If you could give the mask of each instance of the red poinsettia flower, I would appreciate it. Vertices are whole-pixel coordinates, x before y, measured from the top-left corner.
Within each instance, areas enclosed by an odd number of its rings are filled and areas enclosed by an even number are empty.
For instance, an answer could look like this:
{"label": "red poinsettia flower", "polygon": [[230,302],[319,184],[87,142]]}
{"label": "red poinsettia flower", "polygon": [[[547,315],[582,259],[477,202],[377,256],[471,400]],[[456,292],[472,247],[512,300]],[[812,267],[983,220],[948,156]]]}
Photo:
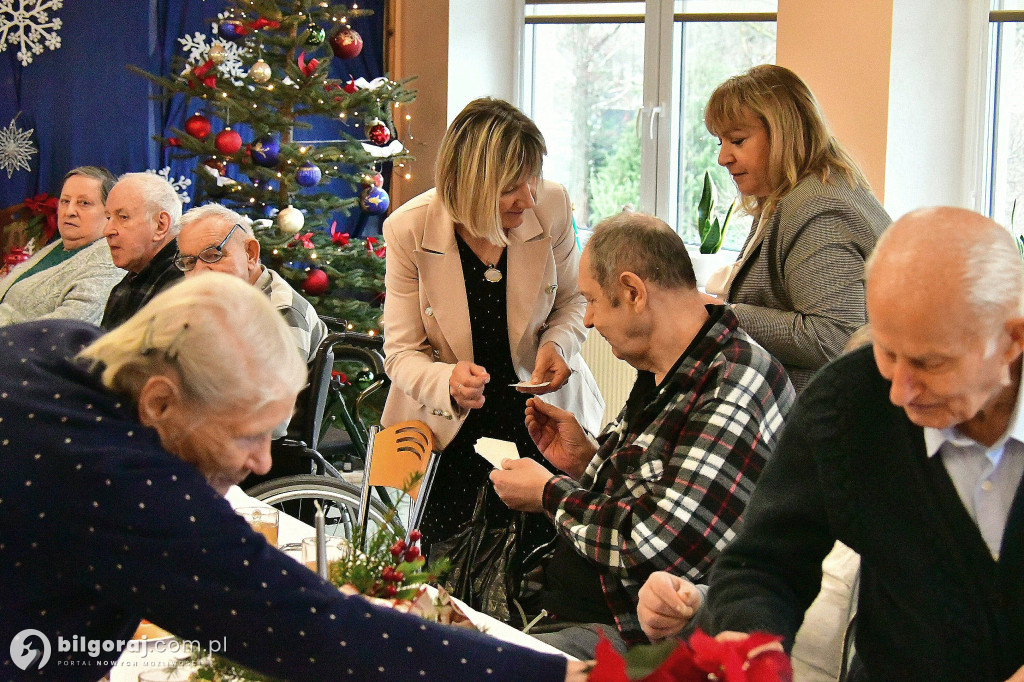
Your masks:
{"label": "red poinsettia flower", "polygon": [[339,246],[345,246],[349,244],[350,237],[350,233],[342,233],[332,232],[332,242]]}
{"label": "red poinsettia flower", "polygon": [[47,193],[41,193],[29,198],[25,199],[24,203],[33,215],[32,224],[44,223],[41,232],[43,239],[42,244],[48,243],[53,236],[57,229],[57,217],[58,197],[52,196]]}
{"label": "red poinsettia flower", "polygon": [[[792,668],[787,654],[770,645],[780,642],[782,638],[762,633],[755,633],[734,641],[719,641],[698,630],[688,642],[672,641],[646,646],[633,647],[624,659],[602,635],[596,651],[596,664],[589,677],[592,682],[706,682],[709,678],[725,682],[792,682]],[[630,669],[637,673],[633,678],[628,675]]]}

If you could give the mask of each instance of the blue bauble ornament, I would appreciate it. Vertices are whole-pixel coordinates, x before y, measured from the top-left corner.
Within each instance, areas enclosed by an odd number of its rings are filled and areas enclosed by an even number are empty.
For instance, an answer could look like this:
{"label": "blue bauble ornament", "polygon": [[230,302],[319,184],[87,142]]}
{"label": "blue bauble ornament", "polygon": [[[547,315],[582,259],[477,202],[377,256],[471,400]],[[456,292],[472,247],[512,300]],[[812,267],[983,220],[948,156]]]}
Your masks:
{"label": "blue bauble ornament", "polygon": [[388,194],[381,188],[375,186],[371,186],[364,190],[360,196],[360,204],[363,210],[368,213],[374,215],[382,214],[388,210],[390,200]]}
{"label": "blue bauble ornament", "polygon": [[311,187],[319,183],[322,175],[320,168],[311,161],[308,161],[297,169],[296,174],[296,180],[298,184],[304,187]]}
{"label": "blue bauble ornament", "polygon": [[280,143],[278,139],[271,135],[267,135],[251,143],[250,148],[251,158],[254,164],[264,167],[274,167],[279,163]]}
{"label": "blue bauble ornament", "polygon": [[218,34],[223,38],[229,40],[237,40],[242,38],[246,35],[247,31],[241,21],[234,19],[225,19],[218,24]]}

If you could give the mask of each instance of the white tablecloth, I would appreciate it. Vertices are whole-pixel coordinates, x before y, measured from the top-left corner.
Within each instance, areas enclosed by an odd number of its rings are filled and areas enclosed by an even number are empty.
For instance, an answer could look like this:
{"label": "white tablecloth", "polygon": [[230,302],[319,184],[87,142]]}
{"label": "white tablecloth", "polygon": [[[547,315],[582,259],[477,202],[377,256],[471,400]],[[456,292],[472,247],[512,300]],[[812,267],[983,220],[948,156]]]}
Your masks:
{"label": "white tablecloth", "polygon": [[[134,647],[122,655],[110,674],[110,682],[137,682],[138,675],[143,670],[167,666],[173,659],[173,653],[166,652],[167,642],[151,642],[147,645]],[[566,655],[561,651],[487,615],[476,611],[457,600],[460,607],[470,620],[479,630],[504,641],[534,649],[541,652]],[[300,543],[303,538],[314,536],[314,529],[290,516],[281,513],[279,524],[279,544]],[[239,487],[233,486],[225,497],[234,508],[253,506],[269,506],[248,496]],[[301,564],[300,550],[296,549],[284,552]]]}

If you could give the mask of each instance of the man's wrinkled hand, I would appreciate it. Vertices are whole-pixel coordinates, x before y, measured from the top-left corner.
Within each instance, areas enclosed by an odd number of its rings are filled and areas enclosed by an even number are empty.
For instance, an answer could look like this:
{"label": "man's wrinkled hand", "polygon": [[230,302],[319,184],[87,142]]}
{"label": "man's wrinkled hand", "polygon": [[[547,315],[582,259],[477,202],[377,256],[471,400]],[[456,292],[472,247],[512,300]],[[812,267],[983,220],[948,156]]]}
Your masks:
{"label": "man's wrinkled hand", "polygon": [[597,445],[584,431],[572,413],[553,406],[537,398],[532,398],[527,401],[526,416],[525,420],[528,432],[545,458],[560,470],[576,479],[580,478],[597,450]]}
{"label": "man's wrinkled hand", "polygon": [[701,602],[701,595],[695,586],[687,580],[664,571],[658,571],[650,575],[645,583],[640,589],[637,612],[641,627],[645,633],[653,642],[675,635],[690,621]]}
{"label": "man's wrinkled hand", "polygon": [[542,504],[544,487],[552,477],[551,473],[540,464],[532,459],[523,458],[521,459],[506,459],[502,461],[502,469],[492,470],[490,477],[499,496],[511,509],[528,512],[543,512]]}

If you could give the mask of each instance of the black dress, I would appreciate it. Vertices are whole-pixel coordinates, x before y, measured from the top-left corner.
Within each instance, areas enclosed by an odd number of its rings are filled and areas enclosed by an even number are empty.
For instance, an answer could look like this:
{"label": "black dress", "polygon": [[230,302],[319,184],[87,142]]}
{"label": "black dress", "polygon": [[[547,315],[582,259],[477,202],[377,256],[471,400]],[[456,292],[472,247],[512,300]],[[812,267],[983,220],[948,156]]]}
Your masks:
{"label": "black dress", "polygon": [[[479,437],[490,437],[515,442],[521,457],[529,457],[541,463],[554,473],[554,469],[538,451],[525,426],[525,403],[529,396],[508,386],[519,381],[512,362],[507,322],[507,250],[495,266],[502,274],[500,282],[487,281],[484,275],[488,268],[456,233],[464,276],[471,327],[474,362],[489,371],[490,379],[484,390],[485,403],[482,408],[471,410],[459,431],[442,453],[420,528],[424,536],[423,547],[451,537],[471,518],[478,493],[483,485],[488,489],[487,510],[489,519],[494,525],[511,523],[513,513],[495,493],[489,478],[492,465],[474,451],[474,446]],[[528,513],[517,555],[521,557],[555,537],[554,527],[544,514]]]}

